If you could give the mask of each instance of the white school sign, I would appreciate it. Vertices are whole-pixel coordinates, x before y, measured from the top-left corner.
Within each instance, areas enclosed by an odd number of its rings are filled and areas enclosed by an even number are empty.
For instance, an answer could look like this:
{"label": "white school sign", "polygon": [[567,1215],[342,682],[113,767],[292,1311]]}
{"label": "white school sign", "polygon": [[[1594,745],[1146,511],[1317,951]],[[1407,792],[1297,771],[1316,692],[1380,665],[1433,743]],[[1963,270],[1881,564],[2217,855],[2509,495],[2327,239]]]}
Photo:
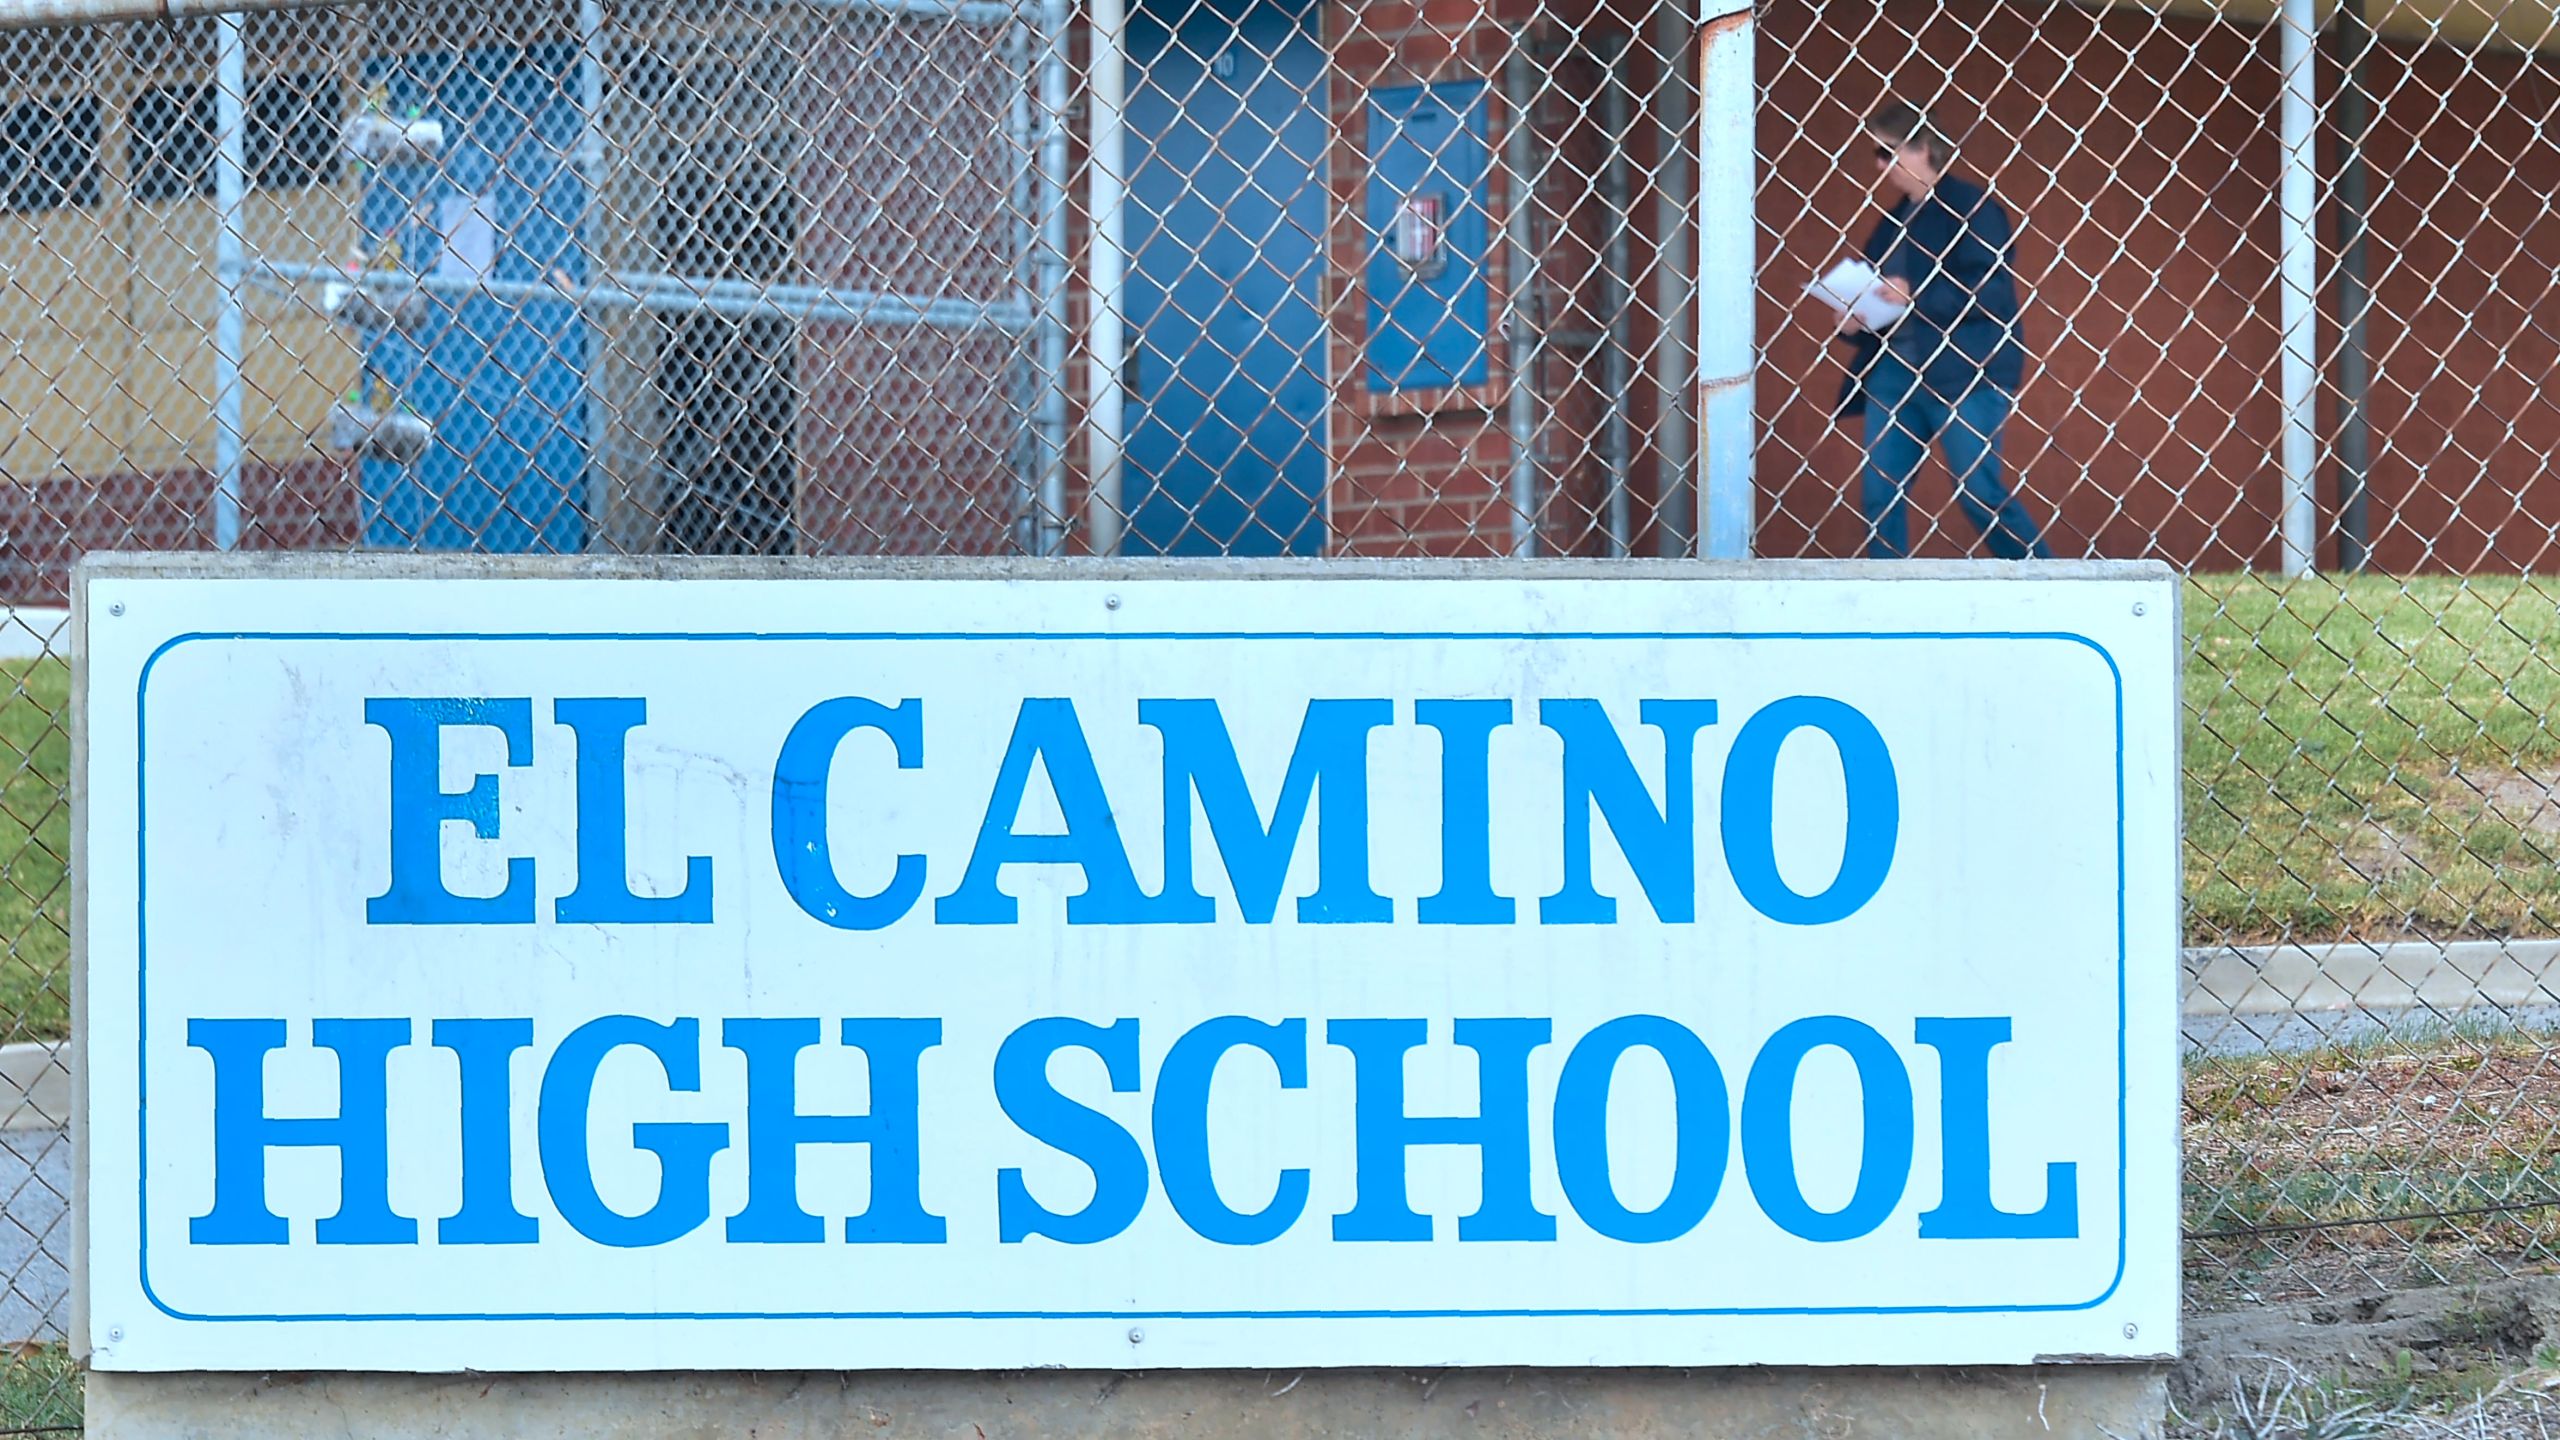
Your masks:
{"label": "white school sign", "polygon": [[100,1369],[606,1370],[1408,1365],[1972,1364],[2165,1353],[2176,1343],[2176,589],[2155,567],[2002,572],[1287,568],[650,573],[307,562],[289,566],[105,563],[81,585],[85,1340]]}

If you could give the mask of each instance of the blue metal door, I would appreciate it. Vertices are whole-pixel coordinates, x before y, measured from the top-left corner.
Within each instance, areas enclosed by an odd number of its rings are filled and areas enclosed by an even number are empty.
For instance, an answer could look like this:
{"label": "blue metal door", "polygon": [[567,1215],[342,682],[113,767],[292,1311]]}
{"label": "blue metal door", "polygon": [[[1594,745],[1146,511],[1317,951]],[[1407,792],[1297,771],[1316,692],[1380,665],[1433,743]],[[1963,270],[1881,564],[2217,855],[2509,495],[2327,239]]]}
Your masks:
{"label": "blue metal door", "polygon": [[1125,550],[1141,554],[1224,555],[1314,554],[1323,548],[1325,353],[1319,290],[1325,229],[1323,62],[1314,9],[1302,0],[1162,0],[1158,10],[1141,1],[1127,27],[1132,83],[1128,112],[1131,371],[1124,497],[1131,511]]}
{"label": "blue metal door", "polygon": [[361,216],[375,245],[393,245],[403,267],[464,282],[462,290],[443,289],[415,334],[389,334],[369,349],[367,370],[434,429],[426,454],[406,467],[377,458],[363,461],[365,542],[377,548],[570,553],[584,548],[588,523],[580,495],[587,463],[586,368],[590,336],[574,302],[547,287],[588,278],[579,234],[587,190],[574,165],[582,131],[576,50],[550,46],[408,56],[382,63],[369,76],[390,113],[442,120],[446,151],[437,163],[391,165],[366,175]]}

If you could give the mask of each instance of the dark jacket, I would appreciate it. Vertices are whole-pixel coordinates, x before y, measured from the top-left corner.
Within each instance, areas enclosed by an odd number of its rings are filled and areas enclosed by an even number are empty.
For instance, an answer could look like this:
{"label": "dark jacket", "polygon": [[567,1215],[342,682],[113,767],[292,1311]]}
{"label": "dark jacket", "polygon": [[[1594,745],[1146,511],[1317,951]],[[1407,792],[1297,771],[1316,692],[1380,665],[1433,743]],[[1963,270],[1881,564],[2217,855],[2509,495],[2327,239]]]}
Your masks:
{"label": "dark jacket", "polygon": [[2010,217],[1982,186],[1949,175],[1922,201],[1900,200],[1877,225],[1862,249],[1881,276],[1902,280],[1913,297],[1912,309],[1882,337],[1861,333],[1845,337],[1851,345],[1850,369],[1842,394],[1842,414],[1858,413],[1864,406],[1863,379],[1882,349],[1914,368],[1930,392],[1952,401],[1984,381],[2014,396],[2023,381],[2027,355],[2019,337],[2020,298],[2014,272],[2015,234]]}

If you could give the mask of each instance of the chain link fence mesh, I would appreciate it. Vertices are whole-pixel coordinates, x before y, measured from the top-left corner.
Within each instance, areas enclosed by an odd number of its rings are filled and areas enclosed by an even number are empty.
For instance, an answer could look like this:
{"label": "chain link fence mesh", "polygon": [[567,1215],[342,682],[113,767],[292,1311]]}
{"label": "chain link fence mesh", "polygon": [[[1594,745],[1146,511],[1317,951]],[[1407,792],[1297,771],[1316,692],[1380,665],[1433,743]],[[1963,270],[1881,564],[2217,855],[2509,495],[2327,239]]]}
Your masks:
{"label": "chain link fence mesh", "polygon": [[[1924,104],[2015,223],[2028,369],[2003,435],[2005,473],[2055,554],[2164,558],[2188,571],[2188,1284],[2202,1306],[2542,1269],[2560,1238],[2560,1075],[2543,1036],[2560,1023],[2560,599],[2545,578],[2560,540],[2560,325],[2550,318],[2560,251],[2560,30],[2543,0],[2342,1],[2308,32],[2267,6],[1771,0],[1756,11],[1757,213],[1702,207],[1698,19],[1626,0],[588,0],[386,0],[362,7],[0,33],[0,568],[10,700],[0,711],[0,1027],[12,1043],[66,1033],[67,667],[58,616],[73,559],[89,549],[389,549],[706,554],[1686,555],[1701,543],[1699,255],[1717,232],[1756,234],[1757,282],[1756,346],[1756,554],[1847,557],[1867,547],[1864,422],[1839,407],[1844,348],[1804,285],[1865,242],[1884,170],[1861,119],[1893,95]],[[69,1160],[54,1052],[13,1049],[0,1182],[0,1427],[78,1426],[78,1378],[66,1358]],[[1983,541],[1937,459],[1911,485],[1917,553],[1973,554]],[[2317,522],[2287,547],[2289,495]]]}

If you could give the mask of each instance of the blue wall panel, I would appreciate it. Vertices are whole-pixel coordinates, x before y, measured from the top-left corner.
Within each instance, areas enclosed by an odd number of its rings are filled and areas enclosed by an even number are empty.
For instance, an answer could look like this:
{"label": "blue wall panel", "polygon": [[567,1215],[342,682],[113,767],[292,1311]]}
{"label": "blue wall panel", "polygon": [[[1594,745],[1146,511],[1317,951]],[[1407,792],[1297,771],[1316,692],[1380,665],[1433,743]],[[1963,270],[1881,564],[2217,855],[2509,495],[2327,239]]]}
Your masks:
{"label": "blue wall panel", "polygon": [[1313,10],[1298,0],[1171,0],[1137,6],[1127,28],[1133,80],[1129,106],[1129,315],[1135,335],[1125,493],[1131,517],[1124,547],[1131,554],[1220,555],[1315,554],[1324,548],[1326,357],[1320,295],[1327,200],[1322,181],[1327,128],[1321,108],[1326,65]]}
{"label": "blue wall panel", "polygon": [[[364,461],[365,542],[372,547],[514,553],[579,551],[588,537],[582,490],[588,457],[585,375],[591,337],[576,304],[566,298],[506,301],[475,295],[437,298],[428,322],[411,335],[385,335],[368,354],[370,368],[434,429],[434,444],[413,467]],[[408,56],[376,64],[368,79],[385,90],[390,114],[420,113],[446,124],[446,150],[439,163],[371,169],[364,178],[361,217],[373,245],[396,239],[403,266],[433,274],[445,258],[444,228],[460,203],[475,201],[494,223],[493,279],[586,281],[586,259],[578,240],[587,190],[574,164],[582,133],[576,50],[550,46]]]}
{"label": "blue wall panel", "polygon": [[[1490,238],[1485,83],[1472,81],[1379,88],[1371,93],[1366,135],[1371,171],[1366,203],[1367,221],[1376,242],[1366,275],[1369,300],[1366,385],[1371,392],[1480,386],[1488,377],[1488,289],[1484,267]],[[1434,272],[1418,272],[1397,256],[1391,239],[1399,203],[1411,193],[1440,197],[1446,218],[1441,263]]]}

